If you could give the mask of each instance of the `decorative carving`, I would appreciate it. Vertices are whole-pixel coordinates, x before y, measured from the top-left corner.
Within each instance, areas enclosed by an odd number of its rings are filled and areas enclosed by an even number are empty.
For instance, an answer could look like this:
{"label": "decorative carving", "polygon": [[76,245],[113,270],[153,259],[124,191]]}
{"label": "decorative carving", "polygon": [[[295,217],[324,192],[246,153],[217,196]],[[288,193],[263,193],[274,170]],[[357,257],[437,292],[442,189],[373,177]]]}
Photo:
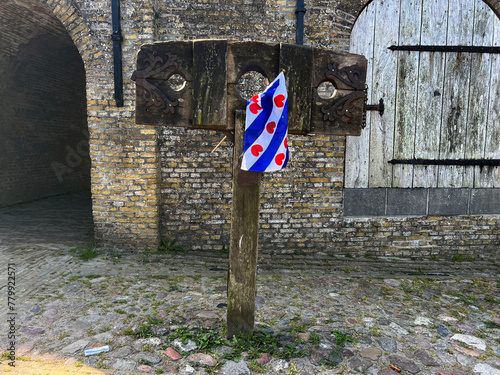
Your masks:
{"label": "decorative carving", "polygon": [[336,122],[336,117],[345,116],[348,118],[348,122],[353,117],[353,113],[356,109],[354,103],[357,100],[364,99],[366,95],[365,90],[365,83],[361,80],[363,71],[358,65],[347,66],[339,69],[339,64],[336,62],[328,64],[328,70],[325,74],[326,78],[334,84],[334,86],[339,87],[334,83],[340,81],[344,85],[355,91],[353,91],[334,102],[323,105],[321,109],[324,121]]}
{"label": "decorative carving", "polygon": [[137,86],[139,86],[146,90],[146,92],[143,96],[146,101],[145,106],[148,108],[152,106],[161,107],[164,113],[175,113],[174,107],[180,103],[177,99],[173,100],[169,98],[159,89],[151,83],[147,81],[148,78],[152,78],[155,74],[162,72],[170,67],[177,68],[177,55],[167,54],[167,60],[164,64],[162,58],[158,56],[155,57],[153,54],[149,54],[143,61],[148,64],[146,69],[134,72],[131,79],[135,81]]}
{"label": "decorative carving", "polygon": [[353,117],[353,113],[355,110],[354,102],[357,100],[364,99],[365,95],[365,91],[354,91],[336,101],[330,106],[328,104],[321,107],[321,112],[324,114],[323,117],[324,120],[334,122],[335,120],[335,116],[345,116],[349,118],[349,119]]}
{"label": "decorative carving", "polygon": [[340,69],[338,67],[339,64],[335,62],[336,63],[328,63],[328,70],[325,75],[328,79],[334,82],[336,78],[346,85],[354,90],[364,90],[365,84],[360,78],[362,77],[362,70],[358,65],[347,66]]}
{"label": "decorative carving", "polygon": [[[185,127],[190,128],[233,131],[236,110],[244,110],[246,102],[242,100],[237,89],[238,80],[243,72],[255,70],[271,78],[282,69],[286,70],[287,84],[289,95],[289,134],[303,134],[360,135],[363,117],[366,69],[367,59],[360,55],[334,51],[306,46],[258,42],[243,42],[220,40],[196,40],[192,41],[171,41],[142,46],[138,54],[136,71],[133,75],[136,85],[136,123],[145,125]],[[319,97],[318,88],[323,82],[332,83],[336,90],[331,96]],[[185,81],[185,88],[176,90],[171,83],[176,74],[181,75]]]}

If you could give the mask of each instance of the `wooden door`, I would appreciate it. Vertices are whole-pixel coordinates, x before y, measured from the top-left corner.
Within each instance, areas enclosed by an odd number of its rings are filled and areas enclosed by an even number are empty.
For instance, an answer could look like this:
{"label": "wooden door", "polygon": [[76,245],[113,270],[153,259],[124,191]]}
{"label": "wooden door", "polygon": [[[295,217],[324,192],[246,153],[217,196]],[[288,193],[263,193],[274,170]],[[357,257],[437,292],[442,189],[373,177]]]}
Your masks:
{"label": "wooden door", "polygon": [[368,60],[368,104],[375,104],[382,98],[385,104],[385,112],[382,117],[376,112],[367,113],[367,125],[360,137],[347,137],[346,149],[345,188],[400,187],[500,187],[500,167],[443,165],[391,164],[390,160],[408,160],[429,159],[433,160],[500,159],[500,55],[491,53],[392,51],[387,47],[413,45],[466,46],[500,46],[500,20],[483,0],[374,0],[365,7],[353,27],[351,38],[351,52],[365,55]]}

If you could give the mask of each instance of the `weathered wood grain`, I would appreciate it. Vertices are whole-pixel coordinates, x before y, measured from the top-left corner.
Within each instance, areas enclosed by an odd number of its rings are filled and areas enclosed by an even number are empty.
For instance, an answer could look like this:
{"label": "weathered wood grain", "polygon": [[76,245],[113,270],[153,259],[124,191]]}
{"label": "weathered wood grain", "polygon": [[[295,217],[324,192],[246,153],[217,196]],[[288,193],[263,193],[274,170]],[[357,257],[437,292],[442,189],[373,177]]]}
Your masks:
{"label": "weathered wood grain", "polygon": [[[486,140],[485,157],[488,158],[500,158],[500,56],[495,54],[492,58],[492,63],[490,87],[490,95],[487,132]],[[500,187],[500,167],[491,168],[489,180],[492,182],[492,187]],[[496,16],[494,19],[494,34],[493,45],[500,46],[500,19]]]}
{"label": "weathered wood grain", "polygon": [[227,107],[227,90],[226,73],[227,48],[228,44],[226,40],[195,40],[193,46],[193,126],[199,128],[209,128],[207,129],[225,128],[227,121],[226,111]]}
{"label": "weathered wood grain", "polygon": [[[236,84],[241,76],[248,71],[256,71],[262,74],[271,82],[279,73],[279,64],[280,44],[276,43],[248,42],[230,42],[228,46],[227,73],[227,82],[230,84]],[[263,60],[262,56],[267,56]]]}
{"label": "weathered wood grain", "polygon": [[[488,112],[490,86],[484,83],[491,81],[491,74],[492,54],[472,54],[471,59],[471,73],[470,90],[468,108],[467,129],[465,155],[465,159],[479,159],[484,158]],[[481,0],[475,0],[475,6],[473,26],[474,27],[473,40],[473,45],[478,46],[492,46],[493,38],[493,29],[494,15],[486,4]],[[472,167],[466,167],[463,186],[466,187],[487,187],[488,181],[481,178],[481,171],[490,168]]]}
{"label": "weathered wood grain", "polygon": [[[392,176],[388,168],[383,166],[391,150],[387,143],[393,138],[393,158],[398,159],[465,159],[498,158],[500,154],[500,77],[499,56],[494,54],[422,52],[399,52],[397,71],[384,56],[384,49],[380,47],[390,39],[394,29],[400,30],[398,45],[462,45],[491,46],[499,45],[499,17],[481,0],[403,0],[399,1],[374,1],[368,4],[356,21],[351,38],[351,52],[364,54],[369,60],[367,83],[370,103],[377,102],[380,94],[385,95],[391,92],[395,81],[386,73],[392,71],[397,80],[394,96],[396,100],[395,107],[387,99],[385,115],[380,122],[376,113],[368,113],[368,126],[359,138],[347,138],[345,187],[391,186],[396,187],[486,187],[500,186],[500,168],[494,167],[411,165],[406,166],[394,165]],[[392,17],[383,16],[390,13],[394,3],[399,3],[401,11],[399,17],[392,11]],[[386,126],[391,116],[395,116],[394,133]],[[371,161],[365,169],[362,160],[368,156]],[[390,181],[385,180],[381,175],[390,176]],[[368,129],[370,133],[369,141],[365,136]],[[374,39],[369,33],[374,30]],[[412,120],[415,126],[412,131]]]}
{"label": "weathered wood grain", "polygon": [[[192,127],[192,67],[193,63],[192,42],[171,42],[142,46],[137,59],[137,71],[139,80],[146,73],[145,84],[156,91],[152,93],[142,88],[137,80],[136,111],[136,123],[148,125],[161,125],[185,127]],[[167,79],[174,74],[180,74],[186,81],[185,87],[179,91],[172,90]],[[164,112],[162,95],[176,104],[171,111]],[[161,69],[162,65],[167,63],[170,57],[176,65],[171,65],[165,69]],[[155,104],[150,106],[153,97]],[[146,71],[153,66],[150,72]]]}
{"label": "weathered wood grain", "polygon": [[395,20],[399,20],[399,3],[394,1],[386,2],[378,1],[376,5],[375,24],[374,63],[372,101],[377,102],[382,97],[386,106],[384,116],[372,115],[370,147],[369,187],[382,187],[391,186],[392,180],[392,166],[388,161],[392,159],[393,154],[396,87],[397,65],[396,54],[387,48],[392,45],[398,44],[398,28],[394,27]]}
{"label": "weathered wood grain", "polygon": [[[467,122],[468,100],[470,80],[470,69],[471,53],[446,53],[445,58],[446,63],[445,84],[443,99],[443,108],[439,159],[460,159],[465,157],[465,149]],[[472,45],[474,2],[469,0],[450,0],[452,11],[448,16],[447,45]],[[464,183],[464,166],[439,166],[438,179],[438,187],[462,187]]]}
{"label": "weathered wood grain", "polygon": [[[334,97],[331,99],[321,99],[315,91],[311,107],[311,121],[314,127],[310,133],[317,134],[343,135],[358,136],[361,132],[361,126],[364,102],[364,91],[358,90],[354,91],[346,90],[336,90]],[[324,118],[332,116],[333,121]]]}
{"label": "weathered wood grain", "polygon": [[[175,126],[232,131],[234,127],[234,112],[246,109],[246,100],[238,90],[238,86],[246,82],[238,82],[244,74],[252,72],[261,73],[268,84],[284,69],[289,91],[289,134],[306,134],[359,135],[361,131],[366,70],[366,59],[360,55],[295,45],[259,42],[238,42],[223,40],[197,40],[185,42],[173,41],[143,46],[138,56],[137,69],[131,78],[136,81],[136,122],[141,124]],[[319,101],[314,98],[319,84],[325,80],[332,82],[339,91],[336,101]],[[171,82],[170,77],[179,75],[185,78],[184,86]]]}
{"label": "weathered wood grain", "polygon": [[[394,137],[394,159],[409,159],[414,158],[415,126],[417,111],[417,88],[419,69],[419,54],[405,51],[397,52],[398,58],[396,104],[396,115]],[[420,44],[420,33],[422,5],[421,0],[401,0],[401,6],[399,28],[399,41],[400,45],[413,45]],[[413,165],[407,165],[402,164],[393,166],[393,174],[392,187],[398,187],[408,188],[413,186]]]}
{"label": "weathered wood grain", "polygon": [[[369,159],[370,145],[369,145],[371,125],[372,112],[366,112],[366,127],[361,132],[360,137],[347,137],[346,142],[345,167],[345,181],[344,186],[347,188],[367,188],[369,177]],[[375,12],[375,6],[369,5],[363,10],[353,28],[351,35],[351,39],[350,52],[363,55],[368,59],[368,65],[366,81],[368,88],[368,99],[369,103],[373,103],[372,97],[373,73],[373,50],[374,36]],[[379,116],[379,113],[373,113],[373,116]]]}
{"label": "weathered wood grain", "polygon": [[[428,159],[439,159],[440,130],[441,126],[443,85],[445,72],[444,55],[440,53],[421,52],[420,57],[418,88],[417,113],[415,139],[415,158]],[[446,45],[448,2],[441,0],[423,0],[422,9],[421,43],[429,45]],[[437,166],[414,166],[413,187],[437,187]]]}
{"label": "weathered wood grain", "polygon": [[232,198],[230,244],[228,292],[227,323],[227,337],[231,338],[237,334],[249,335],[253,332],[255,315],[256,280],[257,274],[259,208],[261,172],[250,172],[241,170],[241,165],[245,124],[245,111],[236,111],[235,135],[233,163]]}
{"label": "weathered wood grain", "polygon": [[311,81],[312,83],[313,48],[305,46],[301,46],[286,44],[282,44],[280,54],[280,70],[285,70],[285,75],[287,83],[288,101],[289,105],[288,108],[289,112],[288,119],[290,133],[301,134],[309,133],[311,129],[311,106],[312,96]]}
{"label": "weathered wood grain", "polygon": [[363,90],[365,86],[366,76],[366,60],[364,56],[343,52],[334,52],[327,50],[318,48],[314,50],[314,56],[312,74],[312,85],[314,89],[321,83],[327,80],[333,83],[334,87],[340,90]]}

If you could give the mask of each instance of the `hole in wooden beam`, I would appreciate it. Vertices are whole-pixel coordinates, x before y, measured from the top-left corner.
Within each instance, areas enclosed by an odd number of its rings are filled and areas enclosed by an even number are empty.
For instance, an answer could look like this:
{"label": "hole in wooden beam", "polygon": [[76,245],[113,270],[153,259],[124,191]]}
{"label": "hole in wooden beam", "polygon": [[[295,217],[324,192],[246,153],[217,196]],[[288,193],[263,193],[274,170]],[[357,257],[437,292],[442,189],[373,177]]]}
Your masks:
{"label": "hole in wooden beam", "polygon": [[317,91],[318,96],[322,99],[331,99],[335,96],[336,90],[333,84],[329,81],[324,81],[318,86]]}
{"label": "hole in wooden beam", "polygon": [[168,78],[167,83],[169,88],[174,91],[180,91],[185,88],[186,82],[186,81],[182,75],[178,74],[174,74]]}
{"label": "hole in wooden beam", "polygon": [[248,71],[241,76],[237,83],[237,88],[238,92],[243,99],[248,100],[254,96],[261,93],[265,90],[269,83],[266,77],[262,74],[256,71]]}

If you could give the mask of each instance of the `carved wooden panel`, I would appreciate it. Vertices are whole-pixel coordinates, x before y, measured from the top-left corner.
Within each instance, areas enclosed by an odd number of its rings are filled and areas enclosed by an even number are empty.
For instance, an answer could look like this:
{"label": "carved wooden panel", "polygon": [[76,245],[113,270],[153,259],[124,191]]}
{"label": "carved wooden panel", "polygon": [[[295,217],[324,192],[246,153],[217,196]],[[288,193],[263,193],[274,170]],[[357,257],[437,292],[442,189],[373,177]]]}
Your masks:
{"label": "carved wooden panel", "polygon": [[223,40],[212,40],[206,41],[194,41],[193,60],[193,121],[195,127],[215,129],[216,128],[225,128],[227,123],[226,113],[227,107],[227,82],[226,77],[227,41]]}
{"label": "carved wooden panel", "polygon": [[[309,134],[359,135],[362,127],[365,94],[366,60],[363,56],[318,49],[306,46],[258,42],[236,42],[221,40],[198,40],[166,42],[143,46],[138,54],[137,68],[132,77],[137,84],[136,123],[141,124],[189,127],[224,130],[234,130],[234,111],[246,109],[246,102],[237,91],[237,84],[242,75],[250,71],[260,72],[271,82],[284,68],[289,96],[289,134]],[[332,97],[322,98],[316,93],[321,82],[330,82],[336,90]],[[185,81],[181,87],[172,84],[172,79],[179,80]]]}

